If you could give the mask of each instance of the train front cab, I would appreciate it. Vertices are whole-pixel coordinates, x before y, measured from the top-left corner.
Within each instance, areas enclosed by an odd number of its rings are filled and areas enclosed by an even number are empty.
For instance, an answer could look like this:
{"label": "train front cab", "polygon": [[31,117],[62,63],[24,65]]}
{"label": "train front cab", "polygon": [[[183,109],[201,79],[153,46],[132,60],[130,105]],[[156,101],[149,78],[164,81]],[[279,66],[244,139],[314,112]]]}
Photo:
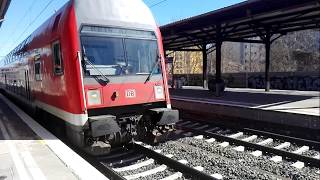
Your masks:
{"label": "train front cab", "polygon": [[82,27],[80,35],[80,41],[82,49],[82,57],[81,61],[83,72],[83,79],[84,89],[88,114],[88,125],[84,132],[85,145],[87,150],[92,154],[102,154],[109,151],[111,147],[122,145],[129,142],[134,137],[145,140],[158,141],[157,137],[163,136],[174,129],[174,125],[179,119],[178,111],[171,109],[165,73],[165,68],[161,43],[159,39],[160,34],[156,31],[109,27],[91,26],[86,25]]}

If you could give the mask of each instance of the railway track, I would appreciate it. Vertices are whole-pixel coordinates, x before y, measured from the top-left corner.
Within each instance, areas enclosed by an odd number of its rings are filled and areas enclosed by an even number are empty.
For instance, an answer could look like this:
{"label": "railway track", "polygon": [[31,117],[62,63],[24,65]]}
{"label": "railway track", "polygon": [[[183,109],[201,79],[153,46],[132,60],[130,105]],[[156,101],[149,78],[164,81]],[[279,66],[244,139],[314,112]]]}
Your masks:
{"label": "railway track", "polygon": [[[235,152],[249,155],[255,158],[249,160],[254,160],[258,159],[269,160],[268,164],[274,164],[278,165],[282,163],[288,168],[297,172],[307,171],[309,175],[316,177],[320,176],[320,161],[319,142],[285,136],[277,134],[249,129],[245,128],[241,130],[229,129],[229,128],[213,126],[209,124],[192,121],[185,121],[177,124],[177,130],[184,134],[189,133],[190,136],[194,136],[194,139],[201,139],[207,143],[214,143],[215,150],[211,149],[213,152],[223,154],[222,152],[228,149]],[[191,142],[190,144],[206,149],[206,145],[199,144]],[[253,162],[248,164],[254,164]]]}
{"label": "railway track", "polygon": [[176,160],[173,159],[174,155],[170,154],[162,154],[162,149],[152,149],[152,146],[145,144],[141,142],[136,142],[128,149],[109,156],[104,157],[100,157],[94,160],[96,166],[99,166],[99,168],[105,175],[111,179],[131,180],[134,179],[158,179],[164,180],[187,179],[219,179],[220,175],[214,174],[210,175],[202,172],[202,167],[198,166],[194,167],[188,166],[188,161],[184,159]]}
{"label": "railway track", "polygon": [[[303,163],[319,168],[320,164],[319,142],[312,141],[291,137],[260,131],[249,129],[243,129],[246,133],[238,131],[216,127],[211,127],[205,124],[198,123],[198,122],[187,121],[182,124],[178,124],[177,127],[178,129],[199,134],[222,141],[224,141],[220,144],[223,148],[229,146],[229,144],[233,144],[237,145],[234,149],[237,151],[244,151],[245,148],[252,149],[256,149],[251,154],[255,156],[260,156],[266,153],[277,155],[272,158],[275,162],[279,162],[284,157],[294,160],[299,160],[293,166],[300,168],[304,167]],[[303,144],[300,148],[297,144]],[[285,142],[278,143],[283,140]],[[277,144],[273,146],[273,144]]]}
{"label": "railway track", "polygon": [[319,160],[319,142],[312,141],[301,139],[245,128],[240,130],[223,127],[219,127],[202,122],[188,121],[178,122],[176,132],[170,136],[168,141],[151,146],[142,142],[137,142],[122,151],[112,155],[95,159],[98,169],[111,179],[162,179],[166,180],[181,179],[317,179],[320,175]]}

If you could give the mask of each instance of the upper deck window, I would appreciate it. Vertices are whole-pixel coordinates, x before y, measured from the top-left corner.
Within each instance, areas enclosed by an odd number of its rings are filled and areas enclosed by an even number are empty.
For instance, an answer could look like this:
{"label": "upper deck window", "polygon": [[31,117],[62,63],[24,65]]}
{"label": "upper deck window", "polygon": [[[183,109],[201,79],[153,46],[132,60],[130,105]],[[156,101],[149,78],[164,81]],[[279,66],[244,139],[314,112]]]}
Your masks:
{"label": "upper deck window", "polygon": [[60,14],[56,16],[55,19],[52,29],[53,33],[57,28],[61,17],[61,14]]}
{"label": "upper deck window", "polygon": [[53,52],[53,60],[54,60],[53,64],[54,72],[56,75],[62,75],[63,73],[63,64],[61,52],[61,46],[59,41],[55,41],[57,42],[54,42],[52,46]]}
{"label": "upper deck window", "polygon": [[41,81],[42,79],[41,66],[40,55],[36,55],[34,60],[34,64],[35,78],[36,81]]}

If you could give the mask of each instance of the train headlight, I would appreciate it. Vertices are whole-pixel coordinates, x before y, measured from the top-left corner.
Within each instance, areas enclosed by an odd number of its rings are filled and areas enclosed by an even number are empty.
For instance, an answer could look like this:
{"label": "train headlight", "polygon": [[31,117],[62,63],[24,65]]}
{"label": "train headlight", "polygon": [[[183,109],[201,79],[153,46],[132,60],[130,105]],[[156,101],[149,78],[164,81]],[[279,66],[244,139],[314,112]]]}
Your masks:
{"label": "train headlight", "polygon": [[88,101],[88,105],[91,106],[96,105],[100,105],[102,103],[101,100],[101,95],[100,90],[88,90],[87,93]]}
{"label": "train headlight", "polygon": [[154,86],[154,91],[156,100],[157,99],[164,99],[164,91],[163,86]]}

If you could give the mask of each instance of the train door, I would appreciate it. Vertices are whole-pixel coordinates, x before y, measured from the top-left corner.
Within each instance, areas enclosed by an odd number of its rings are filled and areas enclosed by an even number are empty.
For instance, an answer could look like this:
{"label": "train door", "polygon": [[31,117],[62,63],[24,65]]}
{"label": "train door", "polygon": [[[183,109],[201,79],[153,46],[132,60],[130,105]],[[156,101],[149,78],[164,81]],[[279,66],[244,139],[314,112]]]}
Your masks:
{"label": "train door", "polygon": [[32,100],[31,99],[30,96],[31,98],[30,85],[29,76],[29,72],[27,69],[25,72],[25,87],[26,97],[28,100]]}

